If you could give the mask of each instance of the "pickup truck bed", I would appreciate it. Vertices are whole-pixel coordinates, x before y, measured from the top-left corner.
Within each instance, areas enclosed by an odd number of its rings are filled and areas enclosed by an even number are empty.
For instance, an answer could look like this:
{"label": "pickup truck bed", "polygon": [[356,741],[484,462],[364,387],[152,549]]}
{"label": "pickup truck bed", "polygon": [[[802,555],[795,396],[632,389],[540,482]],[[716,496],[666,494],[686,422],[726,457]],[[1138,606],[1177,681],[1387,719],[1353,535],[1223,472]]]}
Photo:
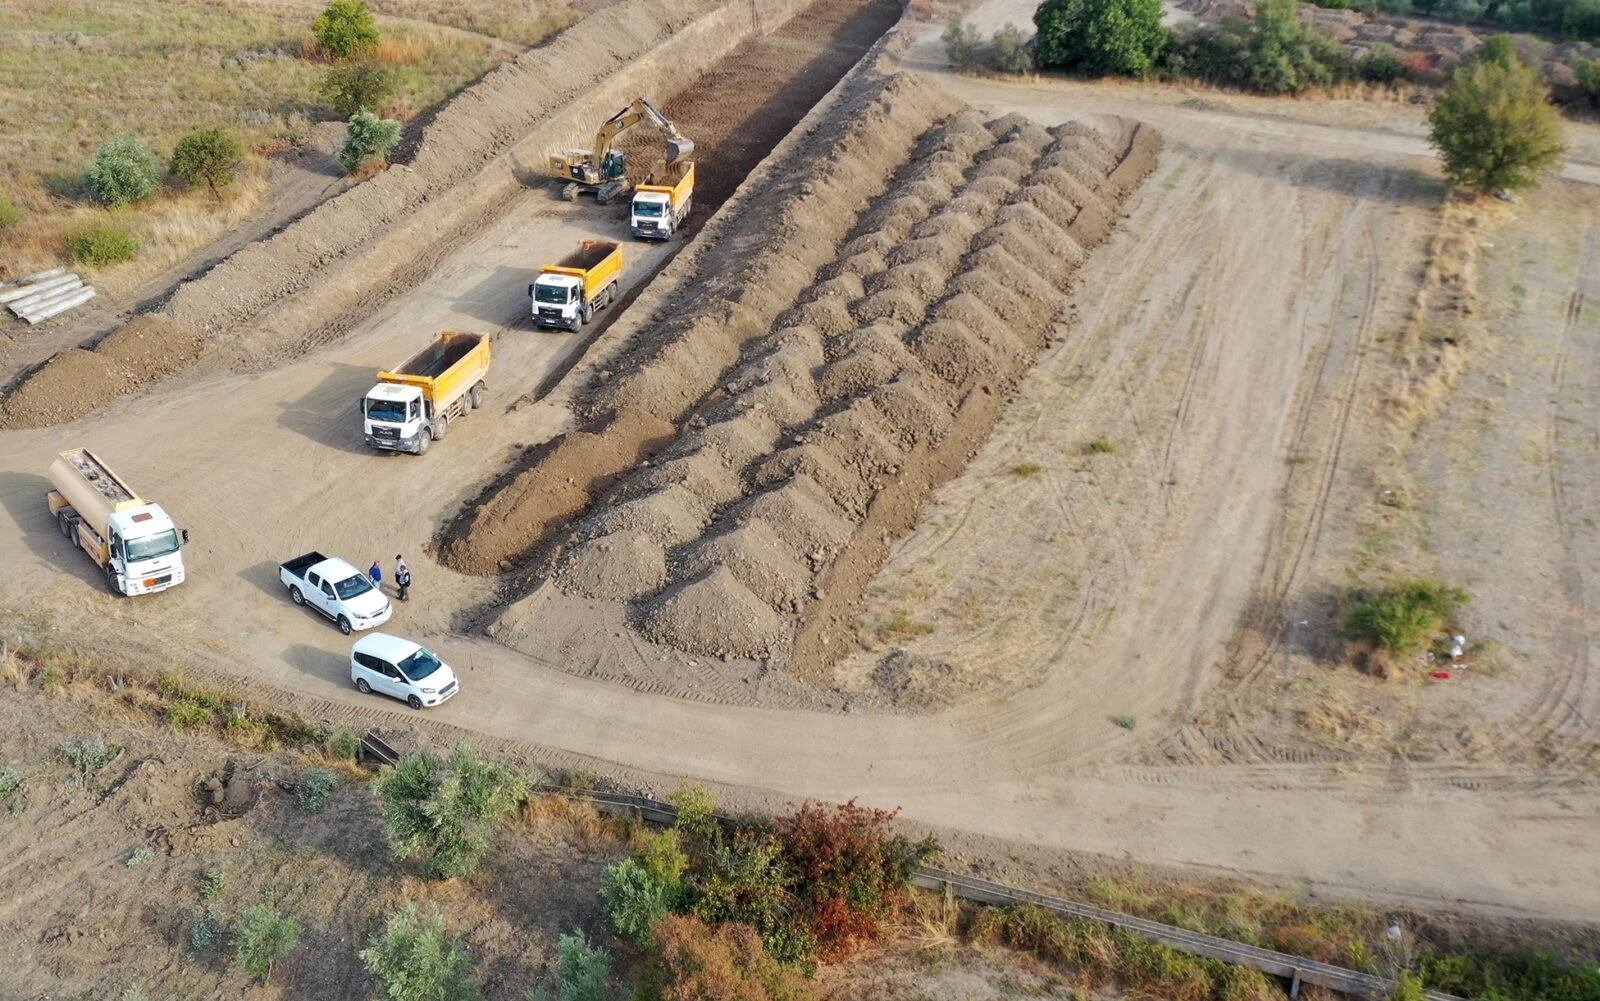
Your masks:
{"label": "pickup truck bed", "polygon": [[328,558],[319,552],[313,551],[281,564],[280,568],[298,577],[304,577],[305,571],[319,563],[324,561]]}

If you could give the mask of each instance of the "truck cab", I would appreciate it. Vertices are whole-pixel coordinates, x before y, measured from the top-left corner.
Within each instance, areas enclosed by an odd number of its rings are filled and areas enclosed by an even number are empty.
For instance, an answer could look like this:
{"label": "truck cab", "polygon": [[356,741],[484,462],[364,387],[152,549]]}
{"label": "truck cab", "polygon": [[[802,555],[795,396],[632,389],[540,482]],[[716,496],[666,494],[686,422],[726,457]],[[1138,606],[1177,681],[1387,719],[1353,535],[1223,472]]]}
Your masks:
{"label": "truck cab", "polygon": [[421,389],[414,385],[382,382],[373,386],[362,400],[365,443],[371,447],[380,447],[419,454],[426,451],[432,439],[429,406]]}
{"label": "truck cab", "polygon": [[670,194],[657,191],[639,191],[633,197],[630,230],[634,236],[650,238],[668,238],[673,234],[677,220],[671,202]]}
{"label": "truck cab", "polygon": [[[180,551],[186,533],[179,529],[159,505],[149,504],[138,510],[116,512],[109,518],[106,571],[110,587],[124,595],[138,595],[163,590],[183,582],[186,573]],[[80,521],[77,531],[92,533],[92,528]]]}
{"label": "truck cab", "polygon": [[543,274],[528,288],[532,301],[533,317],[539,325],[559,327],[575,331],[587,321],[592,312],[583,301],[583,281],[570,275]]}

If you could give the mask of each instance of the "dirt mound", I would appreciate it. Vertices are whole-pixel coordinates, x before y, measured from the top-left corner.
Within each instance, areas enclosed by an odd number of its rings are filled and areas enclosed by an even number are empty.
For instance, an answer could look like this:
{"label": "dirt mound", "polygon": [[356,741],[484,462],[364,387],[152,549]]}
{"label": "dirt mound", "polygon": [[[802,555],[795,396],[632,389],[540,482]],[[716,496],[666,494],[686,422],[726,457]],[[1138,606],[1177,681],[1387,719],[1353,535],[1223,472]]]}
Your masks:
{"label": "dirt mound", "polygon": [[[612,506],[599,514],[590,530],[597,536],[607,536],[627,531],[639,531],[664,547],[676,546],[697,536],[708,521],[709,512],[692,492],[680,485],[669,485],[651,493]],[[594,545],[594,539],[585,545]]]}
{"label": "dirt mound", "polygon": [[558,583],[564,591],[586,597],[617,600],[628,600],[656,592],[667,580],[665,549],[649,533],[638,529],[623,529],[615,533],[592,540],[575,549],[557,576]]}
{"label": "dirt mound", "polygon": [[751,519],[722,534],[708,537],[686,549],[682,559],[683,576],[691,578],[705,574],[717,567],[726,567],[738,581],[776,611],[795,611],[810,584],[811,573],[791,547],[777,537],[766,521]]}
{"label": "dirt mound", "polygon": [[913,334],[910,347],[928,369],[953,386],[966,387],[978,380],[990,378],[999,370],[999,364],[994,355],[981,339],[964,323],[958,320],[945,319],[923,326]]}
{"label": "dirt mound", "polygon": [[777,538],[781,539],[797,553],[806,554],[815,562],[840,549],[849,539],[852,531],[851,523],[823,489],[807,475],[799,473],[782,485],[759,492],[732,513],[735,519],[741,516],[765,521]]}
{"label": "dirt mound", "polygon": [[727,655],[752,658],[766,657],[784,632],[783,622],[769,606],[740,582],[729,568],[719,566],[700,577],[668,593],[643,615],[641,632],[652,641],[692,653],[714,656]]}
{"label": "dirt mound", "polygon": [[770,487],[802,474],[816,482],[848,516],[857,520],[864,515],[872,494],[868,481],[858,466],[848,466],[830,449],[818,444],[801,444],[777,452],[758,467],[752,475],[752,482],[759,487]]}
{"label": "dirt mound", "polygon": [[5,400],[3,411],[6,426],[18,428],[45,427],[75,419],[128,391],[135,384],[131,373],[110,358],[79,348],[73,348],[56,354],[15,389]]}
{"label": "dirt mound", "polygon": [[655,489],[675,485],[683,487],[709,510],[716,509],[743,496],[744,490],[739,477],[720,456],[708,450],[701,450],[671,458],[652,468],[642,479],[643,489]]}
{"label": "dirt mound", "polygon": [[730,468],[739,469],[772,450],[780,434],[778,423],[771,415],[752,411],[739,414],[727,420],[712,423],[687,435],[684,440],[698,449],[707,449],[721,456]]}
{"label": "dirt mound", "polygon": [[926,307],[927,299],[907,288],[891,288],[866,297],[851,305],[851,312],[860,323],[869,324],[879,320],[888,320],[909,326],[920,319]]}

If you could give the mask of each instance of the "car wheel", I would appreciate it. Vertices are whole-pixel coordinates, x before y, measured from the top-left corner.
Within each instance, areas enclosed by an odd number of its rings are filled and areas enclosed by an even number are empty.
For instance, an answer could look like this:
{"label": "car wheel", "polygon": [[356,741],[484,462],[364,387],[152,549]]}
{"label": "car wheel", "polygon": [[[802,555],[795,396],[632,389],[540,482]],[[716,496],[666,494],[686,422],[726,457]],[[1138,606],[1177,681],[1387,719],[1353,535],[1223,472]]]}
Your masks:
{"label": "car wheel", "polygon": [[304,597],[301,591],[298,587],[291,587],[290,595],[293,603],[298,606],[304,605],[305,601]]}
{"label": "car wheel", "polygon": [[356,679],[356,687],[359,692],[364,695],[371,694],[372,689],[369,684],[364,678]]}
{"label": "car wheel", "polygon": [[419,696],[415,695],[412,695],[408,697],[407,701],[410,707],[415,710],[419,710],[423,708],[423,703]]}
{"label": "car wheel", "polygon": [[347,617],[341,615],[337,620],[337,624],[342,634],[349,635],[352,631],[352,625],[350,621]]}

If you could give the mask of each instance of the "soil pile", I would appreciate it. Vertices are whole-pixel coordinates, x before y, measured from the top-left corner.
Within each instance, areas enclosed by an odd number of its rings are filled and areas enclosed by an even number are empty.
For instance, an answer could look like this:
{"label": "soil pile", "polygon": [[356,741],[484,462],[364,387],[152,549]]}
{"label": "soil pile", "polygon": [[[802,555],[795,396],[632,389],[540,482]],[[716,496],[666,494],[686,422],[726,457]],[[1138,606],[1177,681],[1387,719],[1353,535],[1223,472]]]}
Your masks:
{"label": "soil pile", "polygon": [[73,348],[55,355],[24,381],[5,399],[0,416],[6,426],[21,428],[42,427],[77,419],[145,382],[164,376],[193,361],[201,351],[201,339],[193,330],[157,314],[136,317],[107,336],[92,350]]}

